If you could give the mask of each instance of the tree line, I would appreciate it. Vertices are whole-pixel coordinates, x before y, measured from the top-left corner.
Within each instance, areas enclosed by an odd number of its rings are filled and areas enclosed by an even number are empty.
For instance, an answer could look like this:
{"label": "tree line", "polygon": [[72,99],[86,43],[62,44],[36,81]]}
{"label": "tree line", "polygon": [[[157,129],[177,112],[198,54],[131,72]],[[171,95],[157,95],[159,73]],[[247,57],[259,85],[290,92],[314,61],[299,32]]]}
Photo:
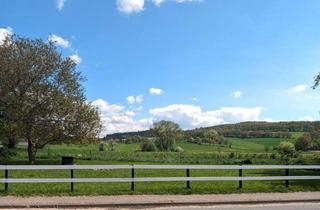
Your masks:
{"label": "tree line", "polygon": [[[215,130],[221,136],[227,137],[248,138],[292,138],[292,134],[289,132],[311,132],[315,130],[320,127],[320,121],[316,121],[312,122],[308,121],[301,121],[279,122],[262,122],[244,122],[233,124],[229,124],[206,127],[194,129],[183,131],[187,136],[194,135],[201,130]],[[106,140],[111,139],[125,139],[131,136],[153,137],[154,134],[151,128],[149,130],[133,132],[117,133],[107,135],[103,138]]]}

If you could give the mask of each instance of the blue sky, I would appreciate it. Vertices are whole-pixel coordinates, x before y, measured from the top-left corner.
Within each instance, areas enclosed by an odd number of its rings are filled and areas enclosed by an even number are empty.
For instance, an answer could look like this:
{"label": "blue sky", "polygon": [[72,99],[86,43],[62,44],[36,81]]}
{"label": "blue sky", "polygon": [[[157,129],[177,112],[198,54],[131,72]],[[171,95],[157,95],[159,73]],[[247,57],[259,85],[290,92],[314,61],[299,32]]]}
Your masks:
{"label": "blue sky", "polygon": [[320,2],[316,0],[301,1],[295,0],[166,0],[110,0],[106,1],[90,0],[31,0],[27,1],[15,0],[2,0],[0,18],[0,40],[7,34],[15,33],[22,36],[54,41],[61,52],[66,56],[71,56],[78,64],[78,68],[88,80],[84,84],[88,99],[100,108],[105,127],[103,133],[146,129],[155,121],[164,119],[176,121],[186,128],[253,120],[319,120],[320,91],[311,89],[313,77],[320,71]]}

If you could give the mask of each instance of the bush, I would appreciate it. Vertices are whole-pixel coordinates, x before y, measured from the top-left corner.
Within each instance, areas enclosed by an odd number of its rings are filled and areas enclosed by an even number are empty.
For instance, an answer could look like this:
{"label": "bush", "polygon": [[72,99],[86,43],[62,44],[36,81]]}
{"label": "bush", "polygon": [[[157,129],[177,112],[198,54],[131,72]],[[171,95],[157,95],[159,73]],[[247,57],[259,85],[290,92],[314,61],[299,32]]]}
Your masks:
{"label": "bush", "polygon": [[140,147],[142,152],[147,152],[156,151],[156,147],[153,141],[152,141],[148,139],[144,140],[140,145]]}
{"label": "bush", "polygon": [[10,149],[6,147],[1,147],[0,145],[0,163],[6,164],[12,157],[12,156],[16,155],[16,153],[11,151]]}
{"label": "bush", "polygon": [[109,140],[108,145],[109,152],[110,151],[115,151],[116,149],[116,147],[117,143],[113,140]]}
{"label": "bush", "polygon": [[283,161],[288,164],[290,159],[294,157],[296,152],[294,144],[290,142],[281,142],[278,147],[278,153],[280,154]]}
{"label": "bush", "polygon": [[105,151],[105,144],[104,143],[100,143],[99,147],[99,151]]}
{"label": "bush", "polygon": [[244,160],[243,160],[239,163],[242,164],[252,164],[252,160],[250,159],[246,159]]}
{"label": "bush", "polygon": [[293,157],[295,153],[295,148],[294,144],[293,144],[290,142],[281,142],[278,147],[278,151],[281,156]]}
{"label": "bush", "polygon": [[295,144],[295,148],[298,150],[307,151],[309,149],[310,149],[312,141],[311,136],[309,133],[305,133],[305,134],[298,138]]}
{"label": "bush", "polygon": [[235,158],[235,153],[233,152],[232,151],[229,155],[229,157],[230,159]]}
{"label": "bush", "polygon": [[178,146],[176,147],[175,147],[174,151],[176,152],[180,152],[180,153],[184,152],[184,149],[182,147]]}

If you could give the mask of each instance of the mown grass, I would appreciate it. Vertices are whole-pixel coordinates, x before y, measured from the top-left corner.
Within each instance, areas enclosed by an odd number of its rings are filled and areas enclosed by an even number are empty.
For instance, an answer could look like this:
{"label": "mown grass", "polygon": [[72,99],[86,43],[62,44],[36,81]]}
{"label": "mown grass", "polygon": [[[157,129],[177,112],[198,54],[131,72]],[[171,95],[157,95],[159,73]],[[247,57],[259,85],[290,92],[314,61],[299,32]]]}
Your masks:
{"label": "mown grass", "polygon": [[[219,193],[235,193],[258,192],[277,192],[300,191],[309,191],[320,190],[320,183],[315,181],[290,181],[289,189],[285,187],[284,181],[249,181],[243,182],[243,189],[238,188],[238,182],[232,181],[215,181],[210,182],[191,182],[191,190],[186,189],[186,182],[161,182],[135,183],[135,190],[131,192],[131,183],[74,183],[74,192],[70,192],[70,183],[54,184],[9,184],[9,189],[8,194],[13,195],[25,196],[34,195],[102,195],[125,194],[190,194],[194,193],[198,194]],[[9,171],[9,177],[14,178],[66,178],[70,177],[70,171],[66,170],[52,170],[22,171],[17,170],[13,171]],[[105,177],[131,177],[131,170],[75,170],[75,177],[88,177],[92,178]],[[185,170],[135,170],[135,177],[174,177],[185,176]],[[191,176],[238,176],[238,170],[191,170]],[[243,176],[267,176],[284,175],[284,170],[245,170]],[[76,164],[140,164],[142,163],[126,162],[102,161],[90,161],[76,160]],[[292,175],[319,175],[320,171],[306,170],[294,170],[289,173]],[[4,185],[0,184],[0,193],[4,195]],[[153,164],[150,161],[143,164]],[[4,175],[1,174],[0,179]]]}
{"label": "mown grass", "polygon": [[[275,139],[271,138],[255,139],[247,139],[227,138],[232,144],[231,148],[224,147],[216,145],[198,145],[182,141],[176,143],[184,149],[184,153],[168,152],[140,152],[139,144],[126,144],[118,143],[114,152],[108,151],[98,151],[98,145],[49,145],[44,148],[39,150],[37,156],[37,164],[60,164],[61,156],[75,156],[75,164],[86,164],[90,165],[97,164],[239,164],[244,160],[249,160],[254,164],[282,164],[278,155],[271,158],[271,154],[276,151],[264,152],[265,146],[276,146],[282,141],[295,141],[292,139]],[[309,191],[320,190],[320,182],[314,181],[290,181],[290,187],[286,188],[283,181],[249,181],[243,182],[243,189],[238,189],[238,182],[232,181],[217,181],[213,182],[191,182],[191,190],[186,189],[186,182],[165,182],[135,183],[135,191],[130,190],[131,183],[75,183],[74,192],[70,193],[70,184],[66,183],[58,184],[10,184],[8,194],[25,196],[32,195],[101,195],[124,194],[188,194],[195,193],[199,194],[216,193],[272,192],[305,191]],[[66,178],[70,177],[70,171],[66,170],[53,170],[21,171],[18,170],[9,172],[9,177],[14,178],[50,178]],[[75,170],[75,177],[86,177],[90,178],[101,177],[131,177],[131,170]],[[185,176],[185,170],[136,170],[136,177],[170,177]],[[238,171],[234,170],[191,170],[191,176],[238,176]],[[243,176],[257,176],[284,175],[284,170],[245,170]],[[17,156],[8,164],[28,164],[26,149],[22,147],[17,150]],[[320,171],[308,170],[296,170],[289,173],[292,175],[319,175]],[[316,153],[312,153],[312,163],[320,161],[320,156]],[[309,153],[301,154],[302,159],[310,160]],[[4,185],[0,183],[0,194],[4,195]],[[0,173],[0,178],[3,178],[4,173]]]}

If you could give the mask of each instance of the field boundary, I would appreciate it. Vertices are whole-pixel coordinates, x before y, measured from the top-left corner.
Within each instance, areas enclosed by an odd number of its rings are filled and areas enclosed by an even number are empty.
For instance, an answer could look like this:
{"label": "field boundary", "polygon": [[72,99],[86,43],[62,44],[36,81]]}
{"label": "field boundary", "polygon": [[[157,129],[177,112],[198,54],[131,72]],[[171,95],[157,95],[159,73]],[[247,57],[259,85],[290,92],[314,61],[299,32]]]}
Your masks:
{"label": "field boundary", "polygon": [[[190,181],[238,181],[241,189],[243,185],[243,181],[266,181],[281,180],[285,181],[285,186],[289,187],[289,180],[320,180],[320,176],[290,176],[289,170],[302,170],[300,169],[316,170],[320,169],[320,165],[0,165],[0,169],[4,170],[5,178],[0,179],[0,183],[4,183],[5,187],[4,191],[8,192],[9,183],[70,183],[70,191],[73,192],[74,188],[74,183],[110,183],[131,182],[131,190],[134,191],[136,181],[137,182],[186,182],[186,188],[190,190]],[[70,170],[70,178],[9,178],[9,170]],[[123,169],[130,169],[131,173],[131,178],[74,178],[74,170],[121,170]],[[161,169],[172,170],[185,170],[185,177],[136,177],[135,170],[147,170]],[[238,170],[238,176],[221,176],[199,177],[194,177],[190,176],[190,170]],[[284,176],[243,176],[243,170],[257,170],[260,169],[275,169],[284,170]]]}

